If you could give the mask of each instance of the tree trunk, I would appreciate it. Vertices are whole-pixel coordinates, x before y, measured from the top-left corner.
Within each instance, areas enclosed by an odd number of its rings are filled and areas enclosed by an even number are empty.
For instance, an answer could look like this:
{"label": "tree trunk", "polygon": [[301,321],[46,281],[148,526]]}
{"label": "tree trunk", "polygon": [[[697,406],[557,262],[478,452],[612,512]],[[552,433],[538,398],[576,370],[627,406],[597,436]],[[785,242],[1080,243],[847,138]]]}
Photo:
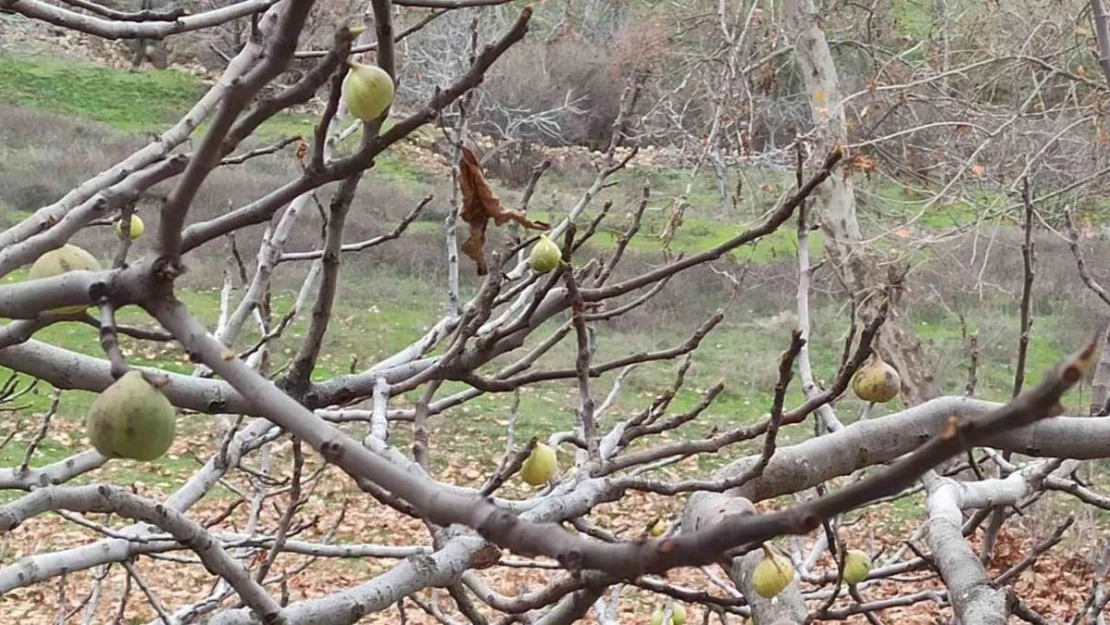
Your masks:
{"label": "tree trunk", "polygon": [[[901,288],[899,275],[885,274],[880,268],[877,255],[864,243],[857,219],[853,184],[849,175],[831,177],[813,193],[826,237],[825,251],[840,279],[849,291],[864,319],[871,318],[888,293],[892,299],[890,313],[879,337],[878,352],[902,374],[903,398],[911,406],[938,395],[934,379],[935,366],[904,316],[899,313],[898,300]],[[821,29],[813,0],[785,0],[783,5],[788,26],[795,45],[795,55],[803,74],[816,132],[816,154],[824,154],[834,145],[847,145],[847,132],[838,76],[829,46]]]}

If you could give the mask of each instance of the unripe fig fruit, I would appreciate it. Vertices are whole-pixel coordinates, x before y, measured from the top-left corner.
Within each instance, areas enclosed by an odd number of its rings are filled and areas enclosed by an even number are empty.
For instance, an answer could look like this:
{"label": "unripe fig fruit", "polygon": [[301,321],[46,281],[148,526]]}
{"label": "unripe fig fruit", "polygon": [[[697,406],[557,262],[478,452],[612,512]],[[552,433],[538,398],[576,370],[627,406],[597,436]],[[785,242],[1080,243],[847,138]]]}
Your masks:
{"label": "unripe fig fruit", "polygon": [[[684,625],[687,620],[687,615],[686,610],[682,604],[676,602],[672,604],[671,615],[666,621],[666,625]],[[664,611],[661,607],[653,613],[651,619],[651,625],[663,625],[663,619]]]}
{"label": "unripe fig fruit", "polygon": [[352,62],[350,71],[346,77],[343,92],[344,100],[350,113],[355,117],[365,122],[370,122],[378,119],[392,103],[394,96],[394,84],[388,73],[377,66]]}
{"label": "unripe fig fruit", "polygon": [[845,582],[851,585],[855,585],[866,579],[871,569],[872,563],[870,556],[866,552],[859,550],[854,549],[846,551],[843,578]]}
{"label": "unripe fig fruit", "polygon": [[899,373],[891,366],[883,361],[879,355],[873,352],[867,364],[857,372],[852,384],[853,391],[859,398],[869,402],[878,403],[885,403],[897,397],[900,391],[901,379]]}
{"label": "unripe fig fruit", "polygon": [[[134,240],[140,237],[143,233],[145,229],[144,221],[137,215],[131,215],[130,220],[129,235],[131,240]],[[115,232],[120,239],[124,238],[123,225],[123,219],[116,221],[115,228]]]}
{"label": "unripe fig fruit", "polygon": [[558,267],[561,260],[561,252],[558,246],[546,236],[541,235],[539,239],[532,249],[529,260],[531,268],[538,273],[546,273]]}
{"label": "unripe fig fruit", "polygon": [[662,519],[658,519],[649,529],[649,535],[654,538],[657,538],[665,534],[668,528],[668,524]]}
{"label": "unripe fig fruit", "polygon": [[764,545],[764,558],[756,567],[752,576],[752,584],[756,592],[764,598],[771,598],[777,595],[790,584],[794,577],[795,571],[793,566],[788,558],[774,553],[768,547]]}
{"label": "unripe fig fruit", "polygon": [[112,458],[119,457],[145,461],[157,459],[167,451],[174,439],[176,422],[174,408],[165,396],[145,380],[139,371],[131,370],[102,392],[93,404],[88,415],[87,432],[91,443],[102,455]]}
{"label": "unripe fig fruit", "polygon": [[523,464],[520,475],[525,482],[534,486],[544,485],[555,476],[558,468],[555,450],[543,443],[538,443]]}
{"label": "unripe fig fruit", "polygon": [[[101,266],[94,256],[78,246],[67,244],[60,248],[46,252],[35,261],[29,271],[29,279],[34,280],[53,277],[73,271],[99,271]],[[50,312],[60,314],[70,314],[84,311],[89,305],[76,305],[54,309]]]}

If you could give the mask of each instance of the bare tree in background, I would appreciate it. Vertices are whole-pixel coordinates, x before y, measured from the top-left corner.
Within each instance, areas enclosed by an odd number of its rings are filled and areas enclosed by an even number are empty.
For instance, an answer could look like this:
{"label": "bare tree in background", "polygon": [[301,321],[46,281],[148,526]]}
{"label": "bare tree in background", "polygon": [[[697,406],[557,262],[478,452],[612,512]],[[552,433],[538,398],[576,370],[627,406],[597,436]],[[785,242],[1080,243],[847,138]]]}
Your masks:
{"label": "bare tree in background", "polygon": [[[172,128],[126,158],[0,234],[0,277],[7,276],[99,221],[129,214],[137,197],[158,183],[172,187],[156,218],[154,251],[134,258],[124,242],[110,269],[0,285],[0,364],[23,375],[0,386],[0,402],[15,407],[32,382],[57,389],[100,392],[134,366],[118,337],[155,345],[176,342],[196,367],[193,375],[143,368],[184,416],[210,422],[219,447],[163,501],[88,476],[111,461],[90,448],[48,465],[35,464],[35,448],[50,431],[51,411],[20,463],[0,471],[0,485],[12,495],[0,507],[0,531],[6,534],[56,512],[83,533],[73,546],[47,545],[0,569],[0,594],[36,585],[64,595],[74,577],[86,582],[80,598],[61,596],[59,622],[104,622],[124,614],[128,599],[148,603],[162,623],[336,625],[360,622],[408,622],[407,609],[442,623],[571,623],[588,617],[615,624],[624,594],[636,588],[663,596],[666,616],[682,601],[727,624],[750,616],[757,625],[864,617],[878,623],[887,608],[929,602],[952,611],[961,624],[1046,623],[1013,589],[1013,580],[1056,542],[1036,545],[1017,567],[992,578],[968,540],[994,509],[1005,522],[1050,490],[1066,493],[1084,507],[1110,509],[1110,499],[1076,474],[1080,461],[1110,458],[1110,416],[1061,416],[1061,398],[1095,368],[1100,340],[1091,340],[1005,404],[931,393],[932,379],[899,312],[900,273],[887,271],[859,225],[852,179],[866,147],[926,131],[932,121],[870,140],[848,132],[847,95],[811,0],[787,0],[782,7],[814,123],[791,148],[794,181],[765,213],[713,248],[636,270],[621,265],[651,200],[648,190],[606,256],[591,257],[584,246],[609,217],[609,207],[595,208],[596,195],[628,166],[652,113],[681,124],[674,102],[642,104],[644,80],[627,84],[595,177],[549,232],[566,262],[551,273],[535,274],[518,254],[534,240],[515,245],[491,224],[483,251],[490,268],[468,301],[456,278],[471,267],[448,242],[447,312],[417,342],[344,375],[316,378],[347,257],[401,239],[423,203],[385,235],[350,241],[345,229],[356,192],[379,157],[423,126],[454,116],[453,140],[465,136],[466,98],[528,32],[533,10],[493,0],[371,0],[373,38],[356,44],[348,26],[338,23],[330,50],[297,50],[312,0],[248,0],[185,16],[119,15],[91,1],[0,0],[0,8],[96,36],[143,41],[249,20],[250,34],[217,81]],[[597,357],[596,340],[609,322],[665,294],[667,283],[788,227],[797,235],[796,330],[781,337],[783,351],[767,416],[755,424],[712,430],[702,439],[676,441],[665,435],[700,418],[725,387],[701,388],[691,410],[673,408],[690,365],[725,313],[689,321],[689,338],[681,343],[606,360]],[[503,460],[478,488],[462,487],[430,472],[430,418],[487,394],[524,392],[542,383],[566,384],[576,392],[575,427],[541,441],[572,452],[574,467],[528,498],[504,493],[537,441],[514,441],[514,413]],[[446,63],[410,115],[356,125],[361,141],[345,149],[341,90],[350,54],[373,50],[377,63],[393,76],[406,60],[397,55],[421,20],[397,18],[408,11],[480,12],[485,4],[508,16],[495,34],[472,27],[466,54]],[[198,190],[213,171],[276,152],[248,142],[263,122],[320,94],[327,99],[297,175],[251,202],[201,220],[193,210]],[[928,495],[919,533],[906,537],[908,548],[880,556],[864,583],[843,584],[845,515],[922,491]],[[813,267],[806,238],[819,218],[830,259],[859,313],[829,379],[816,380],[809,338]],[[243,297],[235,302],[227,288],[219,323],[206,328],[180,298],[179,280],[193,258],[224,255],[227,237],[266,224]],[[360,507],[395,511],[424,525],[424,541],[364,543],[339,511],[327,520],[311,519],[304,505],[327,476],[357,485]],[[846,425],[837,405],[854,375],[876,347],[902,368],[912,408]],[[723,9],[711,14],[724,24],[723,76],[706,118],[714,129],[701,153],[726,175],[721,148],[731,122],[732,91],[750,68],[740,35]],[[681,513],[664,536],[607,531],[590,514],[641,492],[674,498]],[[674,382],[627,419],[607,414],[629,367],[668,360],[677,363]],[[790,550],[800,574],[773,601],[757,595],[752,580],[762,544],[798,536]],[[354,558],[374,565],[355,583],[326,579],[318,596],[290,601],[289,579],[311,573],[314,559]],[[211,577],[208,595],[184,597],[147,583],[144,567],[201,564]],[[246,527],[232,527],[226,514],[199,518],[196,504],[236,474],[253,486],[239,495],[249,509]],[[98,326],[104,357],[85,356],[35,338],[42,329],[73,322]],[[1014,181],[1031,177],[1074,126],[1024,142],[1003,132],[1025,118],[985,133],[1026,147]],[[310,263],[301,296],[280,320],[267,302],[273,275],[296,263]],[[755,451],[710,474],[678,479],[665,470],[673,464],[744,445]],[[297,220],[313,209],[327,216],[317,249],[287,253],[284,243]],[[542,570],[544,585],[507,595],[491,585],[486,574],[504,567]],[[1098,623],[1109,597],[1102,578],[1091,587],[1075,622]],[[270,353],[269,346],[299,316],[309,327],[291,354]],[[869,89],[870,94],[913,89],[959,73],[956,68]],[[812,420],[821,436],[780,447],[780,429]],[[1046,99],[1037,120],[1075,111],[1076,92]],[[154,329],[119,325],[116,312],[136,306],[158,323]],[[112,570],[124,575],[127,591],[112,606],[100,590]],[[944,589],[901,589],[908,576],[936,573]],[[292,85],[277,84],[298,53],[313,63]],[[696,568],[705,587],[678,585],[667,573]],[[552,364],[546,357],[562,342],[573,343],[571,363]],[[1028,191],[1020,201],[1028,233],[1039,205]],[[946,190],[979,162],[968,156],[942,184]],[[866,593],[884,583],[899,588],[888,599],[868,600]],[[319,523],[332,524],[317,540],[299,536]],[[243,327],[257,324],[260,340],[245,346]],[[77,304],[96,314],[50,312]],[[804,396],[791,402],[787,391],[799,383]],[[303,566],[286,565],[291,556],[310,556]],[[280,513],[272,525],[263,512],[274,505]],[[972,156],[994,147],[981,138]],[[333,191],[326,206],[313,193]],[[967,464],[937,468],[956,456]],[[1095,20],[1104,43],[1105,18]]]}

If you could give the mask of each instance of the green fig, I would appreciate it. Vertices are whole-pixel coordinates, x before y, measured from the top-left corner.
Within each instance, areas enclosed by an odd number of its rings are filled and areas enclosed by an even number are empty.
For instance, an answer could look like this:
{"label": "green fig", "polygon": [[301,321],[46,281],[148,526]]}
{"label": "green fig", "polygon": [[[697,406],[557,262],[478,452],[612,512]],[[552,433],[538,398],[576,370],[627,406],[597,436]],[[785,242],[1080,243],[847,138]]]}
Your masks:
{"label": "green fig", "polygon": [[[129,233],[130,239],[134,240],[140,237],[145,230],[145,225],[142,219],[137,215],[132,215],[130,218]],[[124,238],[123,225],[123,220],[121,219],[116,222],[114,229],[119,238]]]}
{"label": "green fig", "polygon": [[558,246],[546,236],[541,235],[539,239],[534,245],[531,251],[529,261],[531,268],[538,273],[546,273],[558,267],[561,261],[561,252]]}
{"label": "green fig", "polygon": [[385,112],[394,100],[394,84],[389,74],[377,66],[351,62],[350,71],[346,78],[343,92],[344,100],[351,115],[365,122],[375,121]]}
{"label": "green fig", "polygon": [[[67,243],[60,248],[46,252],[33,263],[29,272],[29,280],[35,280],[53,277],[73,271],[98,271],[102,268],[96,258],[82,248]],[[62,307],[49,311],[58,314],[71,314],[81,312],[88,308],[88,305],[77,305],[73,306]]]}
{"label": "green fig", "polygon": [[543,443],[538,443],[523,464],[520,474],[523,480],[530,485],[539,486],[548,483],[556,474],[558,468],[556,454],[552,448]]}
{"label": "green fig", "polygon": [[141,372],[132,369],[102,392],[93,404],[88,414],[87,431],[92,446],[103,455],[112,458],[128,458],[143,461],[150,461],[161,457],[169,448],[174,439],[176,422],[174,408],[165,396],[145,380]]}
{"label": "green fig", "polygon": [[[666,622],[667,625],[684,625],[687,620],[687,613],[684,606],[677,602],[672,603],[671,615]],[[661,607],[653,613],[651,619],[651,625],[663,625],[663,619],[664,611]]]}
{"label": "green fig", "polygon": [[672,625],[685,625],[687,618],[686,610],[681,603],[675,602],[672,606]]}
{"label": "green fig", "polygon": [[879,355],[873,352],[867,364],[857,372],[852,384],[853,391],[859,398],[869,402],[878,403],[885,403],[897,397],[900,391],[901,379],[897,371],[891,366],[883,361]]}
{"label": "green fig", "polygon": [[870,572],[872,565],[871,557],[866,552],[859,550],[853,549],[846,552],[845,557],[843,576],[844,581],[852,586],[865,580]]}
{"label": "green fig", "polygon": [[777,595],[789,585],[794,578],[795,572],[793,565],[788,558],[774,553],[764,544],[764,558],[756,567],[752,575],[752,585],[757,593],[764,598],[771,598]]}

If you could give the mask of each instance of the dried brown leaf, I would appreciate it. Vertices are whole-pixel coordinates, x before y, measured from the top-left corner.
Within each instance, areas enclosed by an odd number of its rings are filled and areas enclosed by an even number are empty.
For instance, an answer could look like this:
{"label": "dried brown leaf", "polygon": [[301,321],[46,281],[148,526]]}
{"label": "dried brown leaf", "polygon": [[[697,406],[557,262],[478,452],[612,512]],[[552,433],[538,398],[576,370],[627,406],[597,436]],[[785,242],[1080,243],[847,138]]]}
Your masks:
{"label": "dried brown leaf", "polygon": [[501,226],[511,221],[515,222],[526,228],[537,230],[548,230],[546,223],[530,221],[523,212],[504,208],[488,183],[479,162],[473,152],[465,147],[460,147],[460,184],[463,202],[461,217],[470,227],[469,238],[462,244],[462,252],[477,263],[477,275],[485,275],[488,271],[484,255],[484,251],[488,221],[493,218],[495,226]]}

